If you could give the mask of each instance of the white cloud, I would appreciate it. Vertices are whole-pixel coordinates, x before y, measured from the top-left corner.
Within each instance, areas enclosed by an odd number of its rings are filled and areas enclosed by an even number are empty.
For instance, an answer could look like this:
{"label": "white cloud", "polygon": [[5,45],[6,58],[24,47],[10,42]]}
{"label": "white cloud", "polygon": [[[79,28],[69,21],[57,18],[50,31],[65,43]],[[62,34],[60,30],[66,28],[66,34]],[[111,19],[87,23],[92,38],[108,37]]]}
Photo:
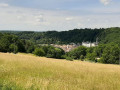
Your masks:
{"label": "white cloud", "polygon": [[77,13],[77,15],[75,11],[72,12],[72,9],[71,11],[63,10],[48,10],[34,9],[26,8],[16,7],[8,5],[0,5],[3,6],[1,7],[6,6],[6,8],[1,8],[0,6],[0,30],[34,30],[43,30],[41,31],[50,30],[68,30],[76,28],[95,28],[113,26],[120,26],[120,21],[119,19],[120,15],[116,14],[107,14],[105,15],[101,13],[105,12],[108,11],[112,13],[118,12],[120,11],[113,8],[114,9],[106,10],[105,8],[105,11],[102,8],[101,10],[95,9],[94,11],[95,13],[99,13],[101,14],[93,14],[89,15],[89,12],[87,15],[81,14],[78,13],[78,12],[82,13],[79,11],[77,11]]}
{"label": "white cloud", "polygon": [[82,23],[77,23],[77,25],[80,29],[81,28],[84,26]]}
{"label": "white cloud", "polygon": [[64,19],[67,21],[70,21],[74,19],[70,17],[68,17]]}
{"label": "white cloud", "polygon": [[24,20],[25,19],[23,15],[18,15],[17,18],[19,20]]}
{"label": "white cloud", "polygon": [[40,16],[35,16],[36,21],[39,22],[44,22],[44,16],[42,15],[38,15]]}
{"label": "white cloud", "polygon": [[7,7],[10,6],[6,3],[0,3],[0,7]]}
{"label": "white cloud", "polygon": [[107,5],[111,3],[113,1],[111,0],[100,0],[101,3],[105,5]]}

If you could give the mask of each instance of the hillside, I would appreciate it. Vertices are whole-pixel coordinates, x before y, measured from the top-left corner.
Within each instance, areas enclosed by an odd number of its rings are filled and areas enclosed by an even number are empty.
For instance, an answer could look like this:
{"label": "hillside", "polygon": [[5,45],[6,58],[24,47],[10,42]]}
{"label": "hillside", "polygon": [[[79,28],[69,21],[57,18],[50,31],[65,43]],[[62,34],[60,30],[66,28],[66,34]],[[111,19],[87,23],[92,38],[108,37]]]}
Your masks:
{"label": "hillside", "polygon": [[84,41],[87,42],[85,41],[95,42],[96,40],[97,37],[99,41],[99,42],[104,44],[113,42],[117,43],[120,42],[120,28],[116,27],[112,28],[108,28],[104,29],[105,28],[97,29],[91,29],[87,28],[83,29],[77,29],[66,31],[60,31],[62,32],[54,31],[41,32],[25,31],[0,31],[3,33],[11,33],[16,35],[21,39],[29,40],[35,43],[40,44],[61,44],[76,43],[80,43]]}
{"label": "hillside", "polygon": [[87,29],[77,29],[66,31],[60,31],[62,32],[54,31],[40,32],[26,31],[22,32],[21,30],[21,32],[17,32],[11,31],[12,32],[4,31],[4,32],[2,31],[0,32],[5,33],[9,33],[16,34],[21,39],[29,40],[38,44],[61,44],[76,43],[80,43],[84,41],[88,41],[95,42],[97,37],[105,30],[103,29],[91,29],[85,28]]}
{"label": "hillside", "polygon": [[0,53],[0,90],[120,90],[120,66],[118,65],[110,65],[85,62],[77,61],[70,61],[54,59],[50,59],[42,57],[37,57],[32,55],[26,54],[14,54],[4,53]]}
{"label": "hillside", "polygon": [[101,43],[107,44],[105,43],[112,43],[110,42],[114,43],[112,42],[116,43],[120,43],[120,28],[116,28],[118,27],[114,28],[109,28],[102,32],[100,36],[99,34],[99,36]]}

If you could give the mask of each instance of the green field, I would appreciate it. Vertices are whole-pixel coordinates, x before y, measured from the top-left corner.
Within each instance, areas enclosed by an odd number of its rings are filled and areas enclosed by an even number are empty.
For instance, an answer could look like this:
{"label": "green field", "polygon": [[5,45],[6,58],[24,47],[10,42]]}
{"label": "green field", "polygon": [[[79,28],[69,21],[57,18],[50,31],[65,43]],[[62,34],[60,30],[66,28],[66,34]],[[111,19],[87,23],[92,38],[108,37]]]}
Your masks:
{"label": "green field", "polygon": [[120,66],[118,65],[113,65],[103,64],[93,63],[78,61],[71,61],[45,58],[43,57],[38,57],[28,54],[14,54],[4,53],[0,53],[0,90],[120,90]]}

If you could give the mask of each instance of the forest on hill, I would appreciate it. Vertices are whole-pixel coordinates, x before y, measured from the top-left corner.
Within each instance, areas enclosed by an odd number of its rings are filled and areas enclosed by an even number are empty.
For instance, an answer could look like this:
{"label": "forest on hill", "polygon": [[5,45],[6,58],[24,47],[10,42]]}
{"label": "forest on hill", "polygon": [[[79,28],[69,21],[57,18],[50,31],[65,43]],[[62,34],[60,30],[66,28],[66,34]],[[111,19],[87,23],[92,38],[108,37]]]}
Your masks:
{"label": "forest on hill", "polygon": [[103,31],[99,36],[100,43],[105,44],[113,42],[119,44],[120,44],[120,28],[116,27],[117,28],[108,28]]}
{"label": "forest on hill", "polygon": [[43,32],[27,31],[1,31],[1,33],[9,33],[17,35],[20,39],[29,40],[37,44],[63,44],[76,43],[80,43],[84,41],[95,42],[97,37],[99,41],[99,43],[107,44],[105,43],[116,42],[116,43],[120,42],[120,29],[119,27],[115,27],[113,28],[109,28],[91,29],[87,28],[83,29],[77,29],[66,31],[59,31],[61,32],[55,31],[49,31]]}
{"label": "forest on hill", "polygon": [[12,32],[8,31],[3,33],[11,33],[16,35],[21,39],[29,40],[35,43],[40,44],[63,44],[76,43],[80,43],[84,41],[89,41],[93,42],[97,40],[95,39],[100,36],[99,35],[106,29],[91,29],[85,28],[87,29],[77,29],[66,31],[60,31],[62,32],[55,31],[39,32],[28,31],[18,32]]}
{"label": "forest on hill", "polygon": [[[120,55],[120,28],[116,27],[117,28],[97,29],[77,29],[66,31],[62,31],[60,32],[56,31],[38,32],[28,31],[20,32],[1,31],[0,36],[0,52],[10,52],[16,53],[20,52],[27,53],[32,53],[38,56],[42,56],[50,58],[54,58],[72,60],[85,60],[94,62],[107,63],[113,64],[117,64],[119,63]],[[98,39],[99,37],[99,45],[96,47],[92,47],[88,48],[83,46],[80,46],[71,51],[67,53],[63,52],[65,51],[60,48],[57,48],[49,45],[50,44],[63,44],[76,43],[80,43],[84,41],[95,42],[97,37]],[[49,46],[44,46],[40,44],[49,44],[47,45]]]}

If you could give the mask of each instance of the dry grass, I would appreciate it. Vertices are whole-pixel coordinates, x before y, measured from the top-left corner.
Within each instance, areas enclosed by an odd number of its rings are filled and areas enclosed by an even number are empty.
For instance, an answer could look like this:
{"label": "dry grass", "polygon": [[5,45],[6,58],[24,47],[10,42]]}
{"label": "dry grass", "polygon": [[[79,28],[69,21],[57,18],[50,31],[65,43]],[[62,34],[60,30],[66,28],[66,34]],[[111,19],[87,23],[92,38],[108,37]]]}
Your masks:
{"label": "dry grass", "polygon": [[38,57],[31,55],[27,54],[15,54],[17,55],[5,53],[0,53],[0,90],[45,90],[120,90],[120,66],[116,65],[97,64],[93,63],[77,61],[69,61],[63,60],[51,59],[42,57]]}

